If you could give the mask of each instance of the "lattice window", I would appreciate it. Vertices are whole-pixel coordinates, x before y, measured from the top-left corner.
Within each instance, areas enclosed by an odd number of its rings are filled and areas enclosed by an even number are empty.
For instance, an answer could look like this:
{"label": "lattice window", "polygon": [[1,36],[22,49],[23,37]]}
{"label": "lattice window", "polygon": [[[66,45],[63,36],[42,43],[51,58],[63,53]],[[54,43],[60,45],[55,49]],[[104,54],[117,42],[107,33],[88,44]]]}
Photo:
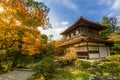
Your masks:
{"label": "lattice window", "polygon": [[82,52],[87,51],[87,46],[83,46],[85,47],[80,47],[80,52],[81,52],[84,51]]}
{"label": "lattice window", "polygon": [[79,34],[79,30],[76,30],[76,34]]}
{"label": "lattice window", "polygon": [[98,47],[97,47],[90,46],[88,47],[89,51],[98,51]]}

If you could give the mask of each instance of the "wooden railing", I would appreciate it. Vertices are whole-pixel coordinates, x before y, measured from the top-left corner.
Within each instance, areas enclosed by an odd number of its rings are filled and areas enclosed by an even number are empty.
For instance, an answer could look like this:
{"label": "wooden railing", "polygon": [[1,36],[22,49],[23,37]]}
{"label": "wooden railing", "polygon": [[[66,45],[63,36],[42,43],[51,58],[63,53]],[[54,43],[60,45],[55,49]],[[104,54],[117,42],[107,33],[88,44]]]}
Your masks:
{"label": "wooden railing", "polygon": [[66,37],[66,40],[62,41],[65,42],[76,39],[76,38],[80,38],[81,36],[81,34],[77,34],[77,35],[71,37],[67,39]]}
{"label": "wooden railing", "polygon": [[85,59],[89,59],[89,56],[86,56],[78,55],[78,58]]}

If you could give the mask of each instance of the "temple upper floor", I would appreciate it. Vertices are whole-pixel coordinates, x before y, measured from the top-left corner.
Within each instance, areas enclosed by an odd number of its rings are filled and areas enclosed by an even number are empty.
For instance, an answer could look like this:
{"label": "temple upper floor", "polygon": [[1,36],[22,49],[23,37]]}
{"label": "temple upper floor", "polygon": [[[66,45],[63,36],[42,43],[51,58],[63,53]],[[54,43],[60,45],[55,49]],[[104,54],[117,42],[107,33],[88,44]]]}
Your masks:
{"label": "temple upper floor", "polygon": [[99,33],[97,30],[89,28],[90,27],[79,26],[79,27],[73,30],[65,35],[66,37],[66,39],[68,39],[78,36],[84,36],[82,37],[87,36],[88,36],[96,38],[100,38]]}

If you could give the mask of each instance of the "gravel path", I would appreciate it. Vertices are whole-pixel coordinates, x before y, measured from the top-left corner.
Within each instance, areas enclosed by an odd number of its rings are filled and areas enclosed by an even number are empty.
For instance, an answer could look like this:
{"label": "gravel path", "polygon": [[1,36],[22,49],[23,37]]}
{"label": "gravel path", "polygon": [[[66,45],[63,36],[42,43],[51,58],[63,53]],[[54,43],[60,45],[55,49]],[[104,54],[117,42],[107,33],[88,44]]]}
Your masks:
{"label": "gravel path", "polygon": [[33,71],[32,70],[24,69],[18,69],[20,70],[16,70],[2,75],[0,75],[0,80],[29,80],[29,78],[33,73]]}

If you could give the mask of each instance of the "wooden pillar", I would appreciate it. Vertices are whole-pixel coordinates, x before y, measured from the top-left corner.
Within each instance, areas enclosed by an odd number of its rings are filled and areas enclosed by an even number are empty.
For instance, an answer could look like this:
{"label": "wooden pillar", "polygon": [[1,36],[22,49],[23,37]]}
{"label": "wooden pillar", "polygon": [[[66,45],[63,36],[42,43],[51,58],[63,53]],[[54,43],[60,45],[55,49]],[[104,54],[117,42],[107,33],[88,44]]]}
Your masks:
{"label": "wooden pillar", "polygon": [[107,57],[109,55],[108,51],[108,47],[106,45],[107,51]]}
{"label": "wooden pillar", "polygon": [[87,47],[88,57],[89,59],[89,52],[88,43],[87,41]]}
{"label": "wooden pillar", "polygon": [[97,45],[98,49],[99,57],[101,59],[99,48],[99,42]]}

